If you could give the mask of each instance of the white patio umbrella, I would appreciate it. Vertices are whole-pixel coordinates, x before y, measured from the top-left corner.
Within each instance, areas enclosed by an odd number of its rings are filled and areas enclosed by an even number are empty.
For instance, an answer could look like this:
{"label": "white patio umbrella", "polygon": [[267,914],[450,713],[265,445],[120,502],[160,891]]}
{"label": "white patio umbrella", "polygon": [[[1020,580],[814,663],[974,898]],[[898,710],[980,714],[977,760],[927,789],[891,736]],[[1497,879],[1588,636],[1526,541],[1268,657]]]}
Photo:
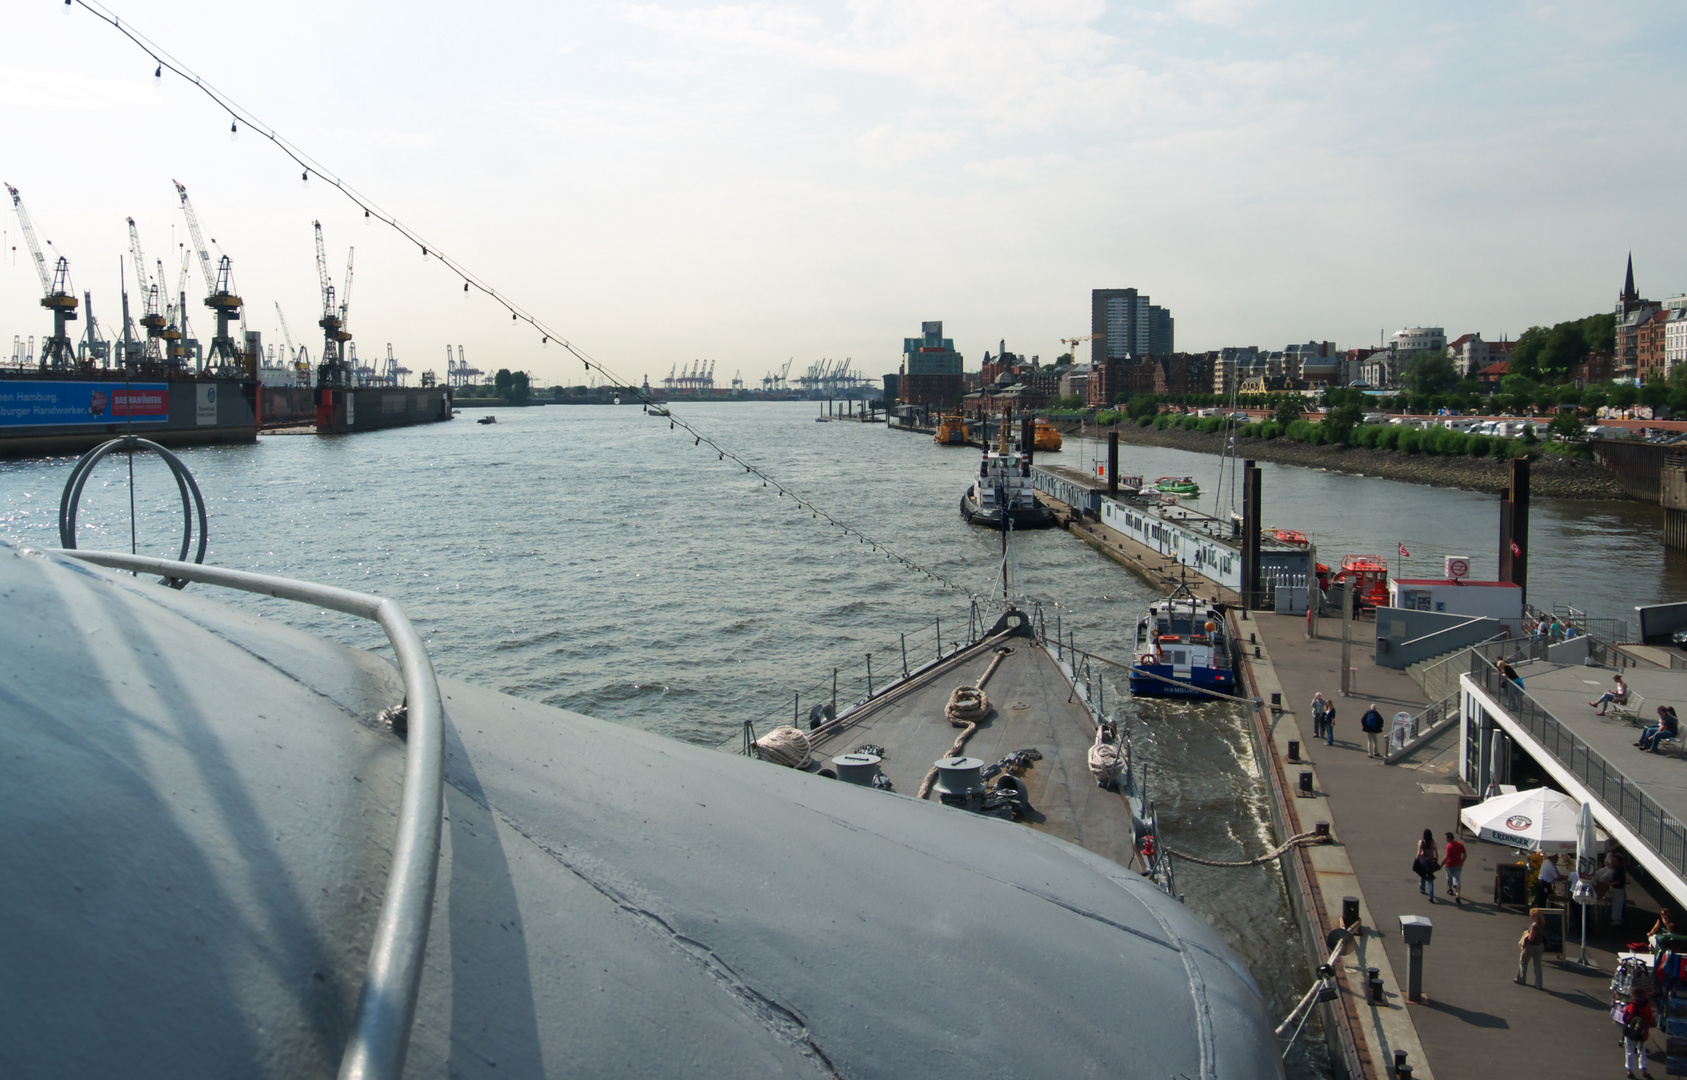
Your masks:
{"label": "white patio umbrella", "polygon": [[[1464,827],[1481,838],[1516,848],[1550,854],[1579,851],[1580,817],[1583,808],[1591,814],[1591,807],[1581,807],[1569,795],[1544,787],[1495,796],[1463,810],[1460,816]],[[1595,831],[1590,816],[1588,822],[1590,852]]]}

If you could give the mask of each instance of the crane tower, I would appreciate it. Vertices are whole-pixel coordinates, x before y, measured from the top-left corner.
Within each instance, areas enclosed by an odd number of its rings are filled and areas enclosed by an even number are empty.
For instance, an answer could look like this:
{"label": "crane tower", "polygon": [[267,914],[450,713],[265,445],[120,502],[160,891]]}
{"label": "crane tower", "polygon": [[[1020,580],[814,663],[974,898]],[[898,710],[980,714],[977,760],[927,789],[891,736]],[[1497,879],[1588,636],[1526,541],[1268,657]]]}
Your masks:
{"label": "crane tower", "polygon": [[[354,375],[347,361],[347,344],[352,337],[344,328],[349,299],[337,305],[335,290],[328,273],[326,252],[320,221],[313,221],[316,257],[323,314],[318,323],[324,330],[324,343],[321,361],[318,367],[318,387],[345,387],[353,385]],[[346,291],[349,297],[351,258],[348,252]]]}
{"label": "crane tower", "polygon": [[49,274],[45,258],[18,190],[8,183],[7,188],[39,276],[44,295],[39,304],[53,312],[54,319],[54,335],[43,343],[39,357],[39,369],[64,370],[74,368],[76,363],[66,324],[77,317],[78,298],[74,293],[69,279],[67,258],[59,256],[53,271]]}
{"label": "crane tower", "polygon": [[216,313],[216,332],[212,341],[208,365],[225,374],[241,372],[250,377],[255,375],[255,358],[245,358],[229,331],[231,321],[240,318],[243,302],[232,282],[231,261],[227,255],[221,255],[213,273],[209,251],[205,244],[199,223],[184,186],[172,180],[176,187],[208,293],[203,302]]}

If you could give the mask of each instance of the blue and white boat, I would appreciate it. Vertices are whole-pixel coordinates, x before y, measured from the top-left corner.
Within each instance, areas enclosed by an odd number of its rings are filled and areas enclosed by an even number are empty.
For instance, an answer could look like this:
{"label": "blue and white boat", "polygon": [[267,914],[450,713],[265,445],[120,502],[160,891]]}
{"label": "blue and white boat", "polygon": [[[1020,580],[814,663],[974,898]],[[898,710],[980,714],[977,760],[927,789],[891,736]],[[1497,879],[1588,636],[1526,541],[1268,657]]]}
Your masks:
{"label": "blue and white boat", "polygon": [[1196,596],[1183,584],[1168,597],[1151,603],[1137,627],[1137,659],[1130,670],[1129,687],[1133,695],[1153,697],[1191,697],[1230,696],[1237,693],[1231,642],[1222,610]]}

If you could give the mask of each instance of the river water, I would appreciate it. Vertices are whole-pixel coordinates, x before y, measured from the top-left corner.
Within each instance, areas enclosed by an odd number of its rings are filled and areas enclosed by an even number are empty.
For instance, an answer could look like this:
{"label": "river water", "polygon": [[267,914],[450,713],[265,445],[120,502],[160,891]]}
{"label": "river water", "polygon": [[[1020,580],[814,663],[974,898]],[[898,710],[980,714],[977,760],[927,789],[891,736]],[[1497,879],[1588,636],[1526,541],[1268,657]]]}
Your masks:
{"label": "river water", "polygon": [[[903,631],[918,661],[940,619],[946,640],[965,632],[969,601],[810,514],[669,423],[627,406],[499,410],[497,425],[458,422],[344,437],[266,436],[256,445],[182,451],[207,498],[211,520],[210,563],[310,579],[398,597],[425,639],[440,673],[707,746],[732,742],[745,719],[789,716],[794,690],[827,682],[836,666],[848,698],[872,652],[879,679],[899,667]],[[675,406],[699,428],[843,520],[983,596],[999,591],[999,536],[965,526],[956,505],[976,463],[975,452],[935,447],[930,438],[845,421],[817,425],[811,402]],[[1106,701],[1131,723],[1169,839],[1181,848],[1219,858],[1248,857],[1268,848],[1264,784],[1237,708],[1133,701],[1112,681]],[[1472,555],[1478,578],[1494,573],[1498,507],[1495,497],[1263,464],[1267,521],[1309,533],[1328,563],[1351,551],[1391,556],[1403,542],[1426,575],[1443,554]],[[1620,618],[1636,603],[1687,596],[1687,570],[1661,552],[1655,507],[1541,501],[1533,508],[1533,600],[1556,598]],[[1015,587],[1043,601],[1045,617],[1102,654],[1127,656],[1136,619],[1153,593],[1138,579],[1067,534],[1054,530],[1015,538]],[[1184,864],[1179,879],[1189,905],[1218,928],[1250,965],[1280,1016],[1306,988],[1305,968],[1276,868],[1212,869]],[[0,536],[26,543],[57,544],[57,506],[69,459],[0,463]],[[92,479],[82,515],[81,547],[129,548],[128,467],[112,459]],[[172,555],[180,522],[174,487],[156,460],[136,461],[139,550]],[[370,624],[237,593],[218,597],[377,652],[385,642]],[[1196,505],[1212,508],[1220,459],[1169,449],[1124,447],[1124,472],[1195,475],[1209,491]],[[1290,1076],[1327,1076],[1327,1066],[1317,1048],[1291,1055]],[[1102,448],[1072,438],[1053,460],[1084,467]]]}

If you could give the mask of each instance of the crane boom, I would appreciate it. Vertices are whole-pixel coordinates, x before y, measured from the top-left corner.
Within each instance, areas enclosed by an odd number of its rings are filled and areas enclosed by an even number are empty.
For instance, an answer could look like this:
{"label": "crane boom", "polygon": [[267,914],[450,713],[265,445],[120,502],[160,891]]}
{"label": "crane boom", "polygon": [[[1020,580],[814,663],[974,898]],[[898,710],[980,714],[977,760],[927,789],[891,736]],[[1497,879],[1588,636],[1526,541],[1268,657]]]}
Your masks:
{"label": "crane boom", "polygon": [[296,352],[287,322],[278,301],[275,305],[283,338],[287,348],[287,356],[288,362],[293,362]]}
{"label": "crane boom", "polygon": [[327,269],[325,248],[320,221],[313,221],[317,265],[324,318],[333,315],[330,289],[331,287]]}
{"label": "crane boom", "polygon": [[[137,276],[137,287],[144,296],[148,296],[150,276],[147,272],[145,258],[138,235],[138,229],[134,220],[131,216],[127,221],[131,245],[130,250]],[[143,310],[147,305],[143,301]]]}
{"label": "crane boom", "polygon": [[10,195],[29,249],[37,270],[45,297],[53,294],[53,282],[46,265],[46,259],[37,238],[30,218],[22,202],[18,189],[7,183],[6,187]]}
{"label": "crane boom", "polygon": [[348,257],[345,274],[342,284],[340,295],[340,307],[341,329],[344,330],[349,306],[353,276],[353,259],[356,247],[350,247],[348,251]]}
{"label": "crane boom", "polygon": [[208,294],[217,292],[217,282],[212,267],[209,252],[204,241],[199,223],[184,186],[173,180],[179,195],[181,204],[189,229],[191,239],[201,267]]}

